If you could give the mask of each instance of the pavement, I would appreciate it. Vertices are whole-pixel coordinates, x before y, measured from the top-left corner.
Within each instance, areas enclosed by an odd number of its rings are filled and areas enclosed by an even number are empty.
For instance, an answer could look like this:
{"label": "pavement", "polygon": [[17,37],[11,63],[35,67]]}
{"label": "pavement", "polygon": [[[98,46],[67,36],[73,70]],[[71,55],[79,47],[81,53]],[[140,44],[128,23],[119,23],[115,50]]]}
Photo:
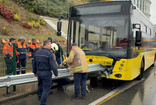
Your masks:
{"label": "pavement", "polygon": [[[0,88],[0,105],[3,103],[14,100],[24,97],[25,97],[36,94],[37,92],[37,84],[38,84],[37,82],[33,82],[33,83],[22,84],[20,85],[16,85],[16,91],[14,91],[13,86],[11,86],[7,89],[6,87]],[[54,83],[53,84],[51,91],[57,87],[57,85],[58,84]],[[69,77],[70,80],[73,80],[73,77]],[[8,89],[8,93],[7,95],[7,91]]]}
{"label": "pavement", "polygon": [[[90,87],[89,82],[90,82],[88,79],[87,84],[90,91],[91,92],[86,94],[86,99],[72,99],[71,96],[74,92],[74,87],[73,83],[69,85],[65,86],[67,90],[63,91],[58,91],[55,87],[51,90],[55,93],[48,96],[47,105],[156,105],[156,67],[150,67],[149,69],[145,71],[143,80],[124,81],[108,80],[99,78],[98,85],[97,87]],[[28,94],[24,96],[18,97],[16,99],[0,103],[2,105],[39,105],[40,103],[37,98],[35,91],[37,88],[37,83],[32,83],[30,84],[22,85],[20,89],[15,92],[10,92],[16,95],[22,94],[19,91],[23,92],[24,91],[28,93],[30,92],[34,94]],[[5,89],[1,90],[0,90],[1,92],[2,90],[3,94],[1,94],[0,99],[3,98],[8,97],[3,95],[5,93]],[[34,90],[34,93],[31,91]],[[27,87],[28,85],[29,89]]]}
{"label": "pavement", "polygon": [[37,82],[35,82],[33,83],[24,84],[20,85],[16,85],[16,91],[13,91],[13,86],[10,86],[9,89],[9,94],[6,94],[7,87],[6,89],[6,87],[2,88],[0,88],[0,104],[2,104],[2,103],[16,99],[27,96],[34,94],[38,93],[37,92]]}

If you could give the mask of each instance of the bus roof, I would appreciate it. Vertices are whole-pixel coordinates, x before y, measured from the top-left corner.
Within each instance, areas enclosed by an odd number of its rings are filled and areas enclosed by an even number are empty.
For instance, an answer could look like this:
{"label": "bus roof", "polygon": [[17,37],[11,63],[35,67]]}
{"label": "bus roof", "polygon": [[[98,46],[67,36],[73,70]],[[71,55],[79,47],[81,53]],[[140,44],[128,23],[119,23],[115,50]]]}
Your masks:
{"label": "bus roof", "polygon": [[78,8],[87,7],[98,6],[107,5],[110,4],[108,5],[113,4],[111,5],[120,4],[132,4],[132,2],[130,1],[108,1],[110,2],[107,1],[103,2],[105,1],[101,2],[95,2],[84,4],[73,6],[71,6],[71,8],[74,7]]}

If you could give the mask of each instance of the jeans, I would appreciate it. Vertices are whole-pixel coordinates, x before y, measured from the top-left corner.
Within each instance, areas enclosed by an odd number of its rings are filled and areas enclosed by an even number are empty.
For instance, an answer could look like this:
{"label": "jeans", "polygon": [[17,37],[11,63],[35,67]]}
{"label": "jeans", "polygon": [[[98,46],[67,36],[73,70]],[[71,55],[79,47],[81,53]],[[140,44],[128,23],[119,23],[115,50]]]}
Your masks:
{"label": "jeans", "polygon": [[75,73],[74,76],[74,80],[75,94],[74,93],[75,97],[78,97],[80,93],[80,85],[81,87],[81,95],[84,96],[86,95],[86,83],[87,77],[87,73]]}
{"label": "jeans", "polygon": [[52,75],[51,71],[39,71],[38,69],[37,73],[38,79],[38,90],[37,94],[39,98],[40,96],[41,100],[40,99],[41,104],[39,105],[46,105],[46,103],[48,96],[50,90],[52,85]]}
{"label": "jeans", "polygon": [[59,66],[61,64],[61,60],[60,57],[58,58],[56,58],[56,60]]}

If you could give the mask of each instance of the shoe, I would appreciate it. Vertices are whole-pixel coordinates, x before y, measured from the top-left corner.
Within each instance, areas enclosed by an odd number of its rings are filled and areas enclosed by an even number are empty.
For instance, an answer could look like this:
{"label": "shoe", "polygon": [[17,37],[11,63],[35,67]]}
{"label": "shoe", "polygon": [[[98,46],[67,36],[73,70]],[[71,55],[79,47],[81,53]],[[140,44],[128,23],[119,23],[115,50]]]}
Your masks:
{"label": "shoe", "polygon": [[87,96],[82,96],[81,99],[85,99],[86,97]]}
{"label": "shoe", "polygon": [[79,96],[72,95],[72,98],[75,99],[79,99]]}
{"label": "shoe", "polygon": [[61,87],[56,88],[60,91],[64,91],[64,89],[65,88]]}
{"label": "shoe", "polygon": [[41,99],[41,97],[38,97],[38,101],[42,100]]}
{"label": "shoe", "polygon": [[51,91],[50,90],[49,95],[55,94]]}

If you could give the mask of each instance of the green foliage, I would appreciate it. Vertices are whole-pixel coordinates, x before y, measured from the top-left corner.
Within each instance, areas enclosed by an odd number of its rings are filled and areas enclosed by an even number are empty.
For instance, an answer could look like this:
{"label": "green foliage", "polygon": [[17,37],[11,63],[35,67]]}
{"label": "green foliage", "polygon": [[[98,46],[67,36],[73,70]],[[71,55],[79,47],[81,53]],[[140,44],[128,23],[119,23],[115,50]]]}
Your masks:
{"label": "green foliage", "polygon": [[46,23],[45,19],[41,18],[40,19],[40,23],[41,25],[45,25]]}
{"label": "green foliage", "polygon": [[14,14],[14,20],[17,21],[21,21],[21,19],[20,15],[16,14]]}
{"label": "green foliage", "polygon": [[27,23],[29,24],[27,25],[33,26],[35,28],[39,29],[40,27],[40,23],[38,22],[32,21]]}
{"label": "green foliage", "polygon": [[73,3],[72,2],[68,2],[68,0],[17,0],[15,1],[19,4],[24,4],[24,7],[28,10],[32,12],[34,12],[40,15],[47,15],[53,17],[59,17],[63,14],[67,14],[69,13],[69,9],[72,4],[73,6]]}
{"label": "green foliage", "polygon": [[39,18],[37,17],[38,18],[29,16],[27,17],[28,21],[32,22],[30,21],[33,21],[38,22],[39,20]]}
{"label": "green foliage", "polygon": [[40,27],[40,23],[38,22],[34,22],[33,27],[39,29]]}
{"label": "green foliage", "polygon": [[5,27],[3,27],[2,32],[2,34],[6,35],[7,33],[7,28]]}
{"label": "green foliage", "polygon": [[13,11],[14,14],[18,14],[20,12],[16,9],[14,10]]}

